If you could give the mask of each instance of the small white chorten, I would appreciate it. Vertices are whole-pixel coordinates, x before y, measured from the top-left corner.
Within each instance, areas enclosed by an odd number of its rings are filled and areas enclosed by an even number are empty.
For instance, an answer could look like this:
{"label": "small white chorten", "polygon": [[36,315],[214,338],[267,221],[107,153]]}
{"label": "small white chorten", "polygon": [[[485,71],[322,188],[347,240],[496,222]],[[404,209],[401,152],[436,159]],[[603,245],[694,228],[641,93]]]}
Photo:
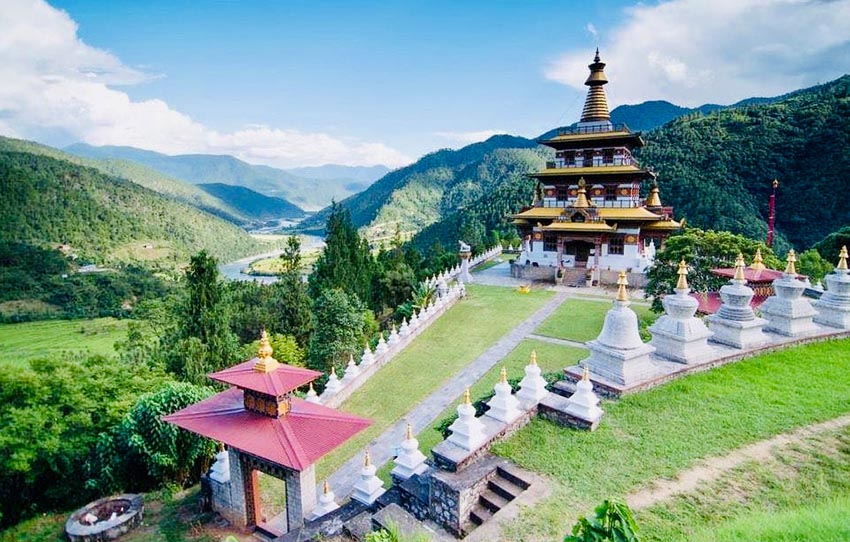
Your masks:
{"label": "small white chorten", "polygon": [[520,384],[520,388],[515,395],[517,399],[523,402],[532,403],[536,404],[549,393],[546,387],[546,381],[541,375],[541,370],[537,362],[537,356],[536,351],[532,351],[529,364],[525,368],[525,375]]}
{"label": "small white chorten", "polygon": [[351,498],[367,505],[371,505],[386,491],[383,487],[383,482],[376,475],[376,467],[371,464],[370,453],[366,450],[364,461],[364,466],[361,471],[360,480],[354,485],[354,489]]}
{"label": "small white chorten", "polygon": [[307,519],[311,521],[315,520],[339,508],[339,506],[335,501],[335,494],[330,489],[328,481],[326,480],[323,487],[323,493],[319,496],[317,505]]}
{"label": "small white chorten", "polygon": [[467,387],[464,392],[464,398],[461,404],[457,408],[458,417],[451,425],[449,429],[452,433],[446,440],[464,449],[470,451],[474,450],[484,444],[486,437],[483,431],[483,423],[475,417],[475,409],[471,404],[469,388]]}
{"label": "small white chorten", "polygon": [[390,473],[395,477],[406,480],[415,474],[420,474],[427,469],[426,461],[426,457],[419,449],[419,445],[418,441],[413,434],[411,425],[407,423],[405,437],[400,446],[401,451],[394,461],[396,465]]}
{"label": "small white chorten", "polygon": [[583,377],[576,385],[576,391],[567,401],[567,406],[565,410],[567,413],[591,424],[591,429],[594,429],[603,415],[603,411],[599,406],[600,400],[593,391],[593,387],[589,377],[589,369],[585,366]]}

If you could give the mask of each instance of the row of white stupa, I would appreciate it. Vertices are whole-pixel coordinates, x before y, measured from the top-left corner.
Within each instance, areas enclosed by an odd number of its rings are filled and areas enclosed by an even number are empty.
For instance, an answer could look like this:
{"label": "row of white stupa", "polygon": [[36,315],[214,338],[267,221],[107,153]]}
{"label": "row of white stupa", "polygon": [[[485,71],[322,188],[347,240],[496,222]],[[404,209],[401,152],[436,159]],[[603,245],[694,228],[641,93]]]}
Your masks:
{"label": "row of white stupa", "polygon": [[758,348],[773,340],[765,331],[788,337],[798,337],[816,334],[830,328],[850,329],[850,276],[847,264],[847,247],[841,249],[837,268],[825,278],[828,288],[816,302],[802,297],[807,285],[798,278],[795,266],[796,257],[793,251],[788,253],[786,269],[781,277],[773,281],[774,294],[759,307],[763,318],[756,315],[750,303],[755,292],[745,283],[743,255],[738,255],[734,277],[720,291],[722,303],[717,313],[704,318],[707,323],[695,316],[698,303],[689,293],[686,262],[680,262],[675,294],[666,296],[662,302],[666,313],[649,328],[652,338],[649,344],[643,343],[639,335],[637,316],[629,307],[625,274],[620,274],[618,297],[606,316],[602,331],[597,339],[586,343],[592,355],[580,363],[595,376],[621,386],[628,386],[645,381],[670,371],[651,360],[650,355],[683,364],[701,363],[724,356],[711,342],[742,350]]}

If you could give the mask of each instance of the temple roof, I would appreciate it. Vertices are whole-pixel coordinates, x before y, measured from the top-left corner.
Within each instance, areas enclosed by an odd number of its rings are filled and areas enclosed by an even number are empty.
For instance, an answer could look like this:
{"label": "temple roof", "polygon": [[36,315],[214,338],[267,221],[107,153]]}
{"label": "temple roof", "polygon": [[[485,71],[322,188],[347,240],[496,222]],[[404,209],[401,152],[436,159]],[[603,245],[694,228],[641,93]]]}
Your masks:
{"label": "temple roof", "polygon": [[291,409],[285,416],[277,417],[262,416],[245,409],[242,391],[235,387],[162,418],[184,429],[215,440],[255,456],[297,471],[302,471],[370,425],[369,420],[296,398],[291,398]]}
{"label": "temple roof", "polygon": [[632,164],[630,165],[608,165],[602,166],[580,167],[549,168],[530,174],[533,177],[562,176],[582,176],[605,175],[642,174],[647,176],[654,175],[650,171]]}
{"label": "temple roof", "polygon": [[587,232],[611,232],[616,230],[616,227],[610,226],[604,222],[554,222],[550,224],[542,227],[541,229],[545,231],[571,231],[578,232],[582,231]]}
{"label": "temple roof", "polygon": [[563,212],[565,208],[553,207],[532,207],[532,208],[514,215],[514,218],[521,219],[528,219],[532,220],[537,219],[553,219],[559,217]]}
{"label": "temple roof", "polygon": [[678,230],[682,228],[682,223],[674,220],[660,220],[642,224],[640,228],[647,230]]}
{"label": "temple roof", "polygon": [[645,220],[658,221],[664,217],[653,212],[643,207],[599,207],[597,212],[600,217],[607,220]]}
{"label": "temple roof", "polygon": [[[750,267],[744,267],[743,270],[744,277],[748,283],[754,284],[757,283],[772,283],[775,279],[783,277],[784,272],[766,268],[761,270]],[[715,268],[710,271],[715,275],[722,277],[733,278],[737,268]]]}
{"label": "temple roof", "polygon": [[260,358],[255,358],[229,368],[210,374],[209,377],[218,381],[272,396],[279,397],[320,377],[323,373],[313,370],[281,364],[269,372],[262,372],[255,369]]}
{"label": "temple roof", "polygon": [[[600,219],[608,220],[651,221],[648,225],[655,229],[678,229],[682,226],[678,222],[661,220],[663,217],[643,207],[594,207]],[[576,207],[534,207],[515,215],[514,219],[536,220],[540,219],[549,220],[558,218],[568,211]]]}

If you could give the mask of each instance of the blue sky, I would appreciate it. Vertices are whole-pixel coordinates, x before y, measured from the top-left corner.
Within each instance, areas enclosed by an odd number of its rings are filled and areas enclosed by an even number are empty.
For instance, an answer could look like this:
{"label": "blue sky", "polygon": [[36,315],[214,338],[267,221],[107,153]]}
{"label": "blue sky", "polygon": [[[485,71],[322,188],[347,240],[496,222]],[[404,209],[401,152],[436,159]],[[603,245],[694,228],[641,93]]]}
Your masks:
{"label": "blue sky", "polygon": [[[837,77],[848,71],[850,4],[844,0],[831,3],[758,0],[676,0],[661,3],[533,1],[448,2],[198,1],[6,0],[0,4],[0,27],[14,29],[7,38],[0,36],[0,78],[22,79],[0,93],[0,133],[60,144],[80,140],[95,144],[127,144],[165,152],[212,152],[234,154],[249,161],[285,167],[334,163],[400,165],[440,147],[458,147],[498,131],[533,137],[550,128],[576,121],[583,103],[586,66],[598,44],[609,67],[609,99],[613,105],[660,98],[684,105],[731,102],[754,95],[773,95]],[[810,20],[813,32],[798,32]]]}

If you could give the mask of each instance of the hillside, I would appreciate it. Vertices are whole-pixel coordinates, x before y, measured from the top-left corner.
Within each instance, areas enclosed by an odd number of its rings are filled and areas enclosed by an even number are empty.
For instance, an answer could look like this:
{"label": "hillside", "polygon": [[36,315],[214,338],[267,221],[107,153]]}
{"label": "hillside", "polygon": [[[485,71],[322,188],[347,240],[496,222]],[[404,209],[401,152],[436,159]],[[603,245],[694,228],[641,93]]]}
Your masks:
{"label": "hillside", "polygon": [[27,243],[48,248],[67,243],[82,259],[104,264],[127,262],[140,262],[148,265],[172,267],[203,248],[218,258],[228,260],[262,251],[264,247],[238,227],[184,203],[173,200],[127,180],[67,161],[33,153],[0,148],[0,181],[3,197],[0,201],[0,217],[5,225],[0,232],[0,240]]}
{"label": "hillside", "polygon": [[707,115],[688,115],[646,134],[648,145],[639,154],[642,164],[656,169],[664,203],[675,206],[677,216],[684,215],[691,224],[706,228],[723,229],[757,238],[766,237],[767,203],[774,177],[780,182],[776,205],[776,228],[797,248],[809,247],[829,233],[850,223],[850,208],[845,197],[837,196],[850,192],[850,178],[846,173],[850,167],[850,75],[833,82],[789,94],[772,103],[721,110]]}
{"label": "hillside", "polygon": [[199,184],[197,187],[227,204],[243,215],[249,217],[253,220],[266,220],[278,218],[300,218],[304,216],[304,211],[295,205],[281,198],[269,197],[244,187],[217,183]]}
{"label": "hillside", "polygon": [[[517,165],[508,160],[498,160],[486,165],[486,158],[495,151],[507,149],[533,149],[537,147],[536,142],[523,138],[505,135],[491,137],[487,141],[473,144],[458,150],[442,150],[426,155],[412,165],[388,173],[366,190],[339,202],[351,212],[353,222],[356,226],[365,228],[367,237],[374,240],[387,238],[394,235],[397,227],[407,236],[414,234],[423,228],[476,201],[484,195],[506,175],[513,173]],[[323,228],[328,210],[324,209],[303,223],[306,228]],[[539,166],[544,162],[541,156]]]}
{"label": "hillside", "polygon": [[55,148],[29,141],[9,138],[0,136],[0,150],[4,151],[23,152],[41,155],[96,169],[106,174],[126,179],[164,195],[188,204],[237,224],[245,223],[249,219],[229,205],[193,185],[166,176],[157,171],[134,162],[111,158],[101,159],[89,158],[68,153]]}
{"label": "hillside", "polygon": [[317,210],[329,204],[332,199],[341,199],[354,193],[361,185],[359,180],[343,178],[305,178],[280,169],[261,165],[253,165],[228,155],[189,154],[172,156],[132,147],[112,146],[94,147],[80,142],[64,148],[68,152],[82,156],[101,159],[108,158],[126,160],[141,164],[167,175],[194,184],[208,184],[215,183],[242,186],[268,196],[282,198],[305,210]]}

